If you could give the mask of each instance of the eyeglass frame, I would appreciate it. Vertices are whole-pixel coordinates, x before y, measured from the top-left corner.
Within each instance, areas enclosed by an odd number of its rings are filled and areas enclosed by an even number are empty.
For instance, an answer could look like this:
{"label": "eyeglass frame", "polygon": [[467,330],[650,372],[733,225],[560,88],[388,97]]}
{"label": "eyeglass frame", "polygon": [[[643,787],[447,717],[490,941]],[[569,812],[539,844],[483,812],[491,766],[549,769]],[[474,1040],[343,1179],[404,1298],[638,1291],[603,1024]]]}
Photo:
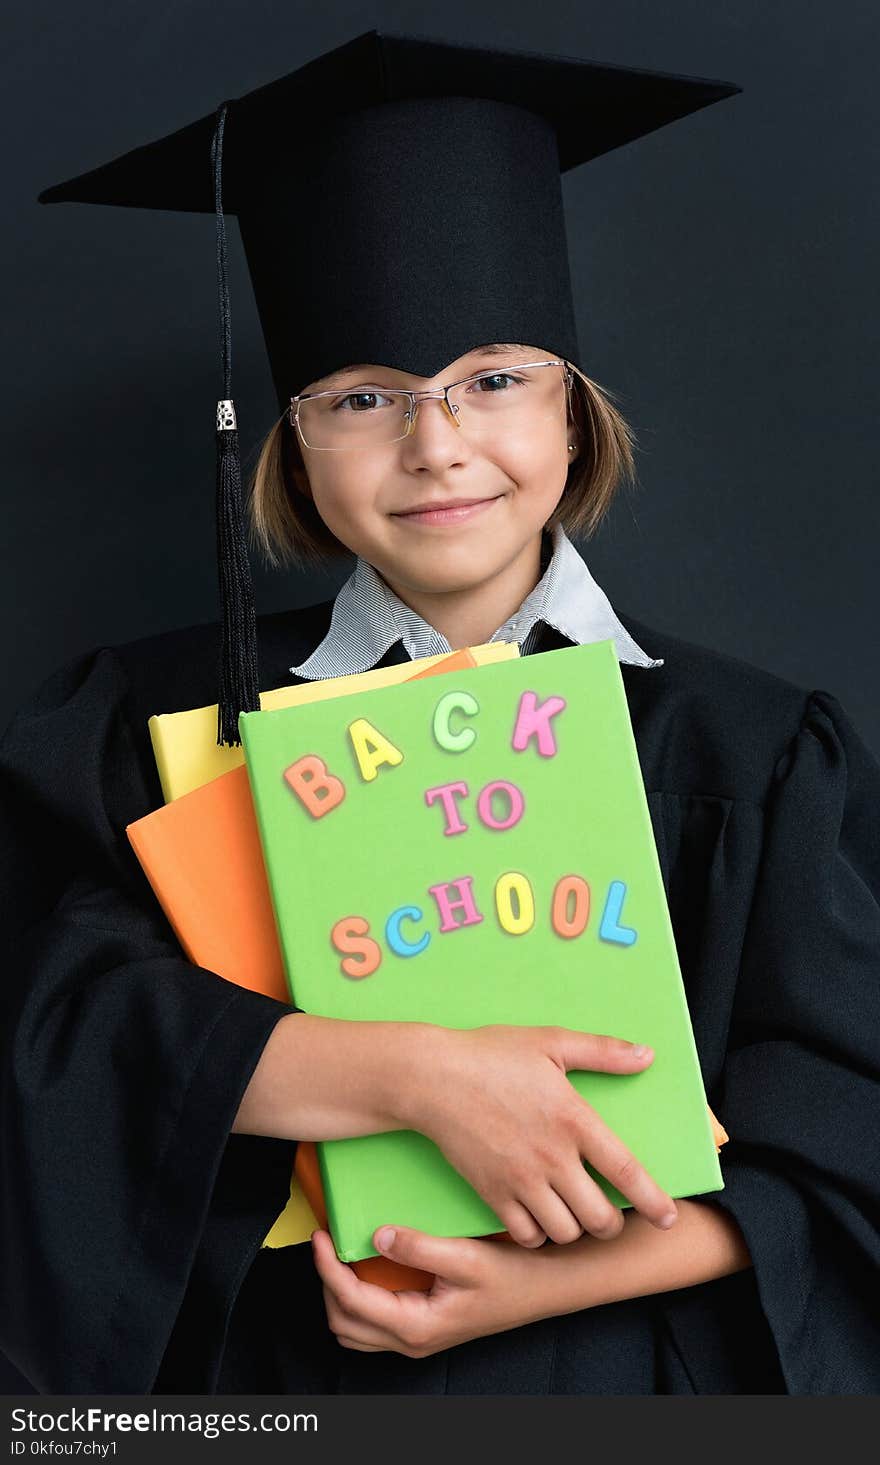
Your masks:
{"label": "eyeglass frame", "polygon": [[[583,377],[578,368],[563,358],[512,364],[494,371],[488,368],[472,374],[458,381],[431,389],[417,390],[391,387],[381,388],[384,392],[410,398],[410,405],[406,413],[407,427],[399,437],[383,440],[383,444],[402,441],[413,433],[419,401],[427,399],[442,400],[448,416],[455,427],[460,429],[461,423],[448,399],[448,393],[456,388],[481,379],[532,367],[561,366],[565,368],[565,382],[567,402],[570,408],[570,395],[573,373]],[[284,414],[298,433],[301,444],[311,451],[348,451],[356,449],[363,444],[354,443],[348,447],[314,447],[306,442],[299,420],[299,404],[304,401],[327,397],[345,397],[357,392],[357,383],[347,391],[339,387],[318,392],[304,392],[290,398],[290,406]],[[291,412],[296,404],[296,412]]]}

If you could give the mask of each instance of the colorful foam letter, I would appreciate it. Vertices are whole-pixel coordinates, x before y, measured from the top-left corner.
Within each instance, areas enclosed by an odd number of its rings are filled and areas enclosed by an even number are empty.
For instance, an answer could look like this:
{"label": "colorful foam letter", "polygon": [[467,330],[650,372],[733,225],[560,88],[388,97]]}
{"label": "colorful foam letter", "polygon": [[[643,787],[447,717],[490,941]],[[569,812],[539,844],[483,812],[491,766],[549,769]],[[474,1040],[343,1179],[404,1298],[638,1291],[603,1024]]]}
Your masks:
{"label": "colorful foam letter", "polygon": [[362,778],[367,782],[375,780],[380,767],[386,764],[393,766],[399,765],[403,760],[403,753],[364,718],[358,718],[350,724],[348,730],[349,735]]}
{"label": "colorful foam letter", "polygon": [[551,696],[539,705],[535,692],[527,691],[521,695],[512,741],[514,751],[521,752],[525,750],[530,740],[535,736],[539,754],[544,757],[555,756],[557,749],[553,731],[549,721],[565,708],[566,702],[563,697]]}
{"label": "colorful foam letter", "polygon": [[495,903],[499,922],[503,930],[512,935],[520,935],[530,930],[534,924],[535,906],[532,888],[527,878],[519,872],[508,872],[499,877],[495,886]]}
{"label": "colorful foam letter", "polygon": [[626,946],[632,945],[637,940],[637,932],[633,929],[621,926],[619,920],[627,888],[625,883],[619,880],[611,882],[600,925],[599,933],[600,939]]}
{"label": "colorful foam letter", "polygon": [[285,781],[307,811],[315,818],[321,817],[339,805],[345,797],[345,787],[340,779],[329,773],[324,762],[318,755],[308,754],[300,758],[283,771]]}
{"label": "colorful foam letter", "polygon": [[[493,830],[502,831],[512,828],[520,821],[526,805],[521,790],[515,785],[505,780],[497,780],[484,786],[478,797],[477,808],[479,816],[484,825]],[[504,793],[508,802],[508,812],[505,818],[497,819],[493,813],[492,800],[496,793]]]}
{"label": "colorful foam letter", "polygon": [[403,906],[392,912],[387,920],[385,928],[385,939],[390,949],[397,955],[404,957],[414,957],[425,950],[431,939],[428,932],[424,932],[421,938],[416,942],[407,941],[400,933],[400,925],[403,920],[421,920],[422,910],[414,906]]}
{"label": "colorful foam letter", "polygon": [[358,979],[372,975],[379,967],[382,958],[381,949],[376,941],[368,935],[370,925],[363,917],[351,916],[338,920],[332,928],[331,939],[334,948],[341,953],[349,953],[341,963],[341,969],[347,976]]}
{"label": "colorful foam letter", "polygon": [[575,875],[568,875],[561,878],[555,886],[552,905],[552,925],[557,934],[567,939],[574,938],[582,934],[588,923],[590,911],[590,887],[582,877]]}
{"label": "colorful foam letter", "polygon": [[430,808],[438,798],[443,806],[445,818],[444,835],[452,835],[466,832],[469,826],[461,820],[455,800],[456,794],[466,798],[468,794],[467,782],[457,781],[431,788],[425,791],[425,802]]}
{"label": "colorful foam letter", "polygon": [[453,731],[450,724],[450,718],[453,711],[458,711],[468,716],[474,716],[480,711],[476,698],[471,693],[464,691],[451,691],[442,696],[436,705],[433,722],[433,734],[436,742],[444,751],[455,752],[462,752],[471,747],[476,738],[476,731],[471,727],[462,727],[457,731]]}
{"label": "colorful foam letter", "polygon": [[[482,922],[483,917],[476,908],[471,887],[473,876],[468,876],[428,888],[434,897],[441,917],[440,934]],[[455,920],[453,912],[460,909],[464,911],[465,919],[459,922]],[[450,899],[448,891],[456,887],[459,891],[458,899]]]}

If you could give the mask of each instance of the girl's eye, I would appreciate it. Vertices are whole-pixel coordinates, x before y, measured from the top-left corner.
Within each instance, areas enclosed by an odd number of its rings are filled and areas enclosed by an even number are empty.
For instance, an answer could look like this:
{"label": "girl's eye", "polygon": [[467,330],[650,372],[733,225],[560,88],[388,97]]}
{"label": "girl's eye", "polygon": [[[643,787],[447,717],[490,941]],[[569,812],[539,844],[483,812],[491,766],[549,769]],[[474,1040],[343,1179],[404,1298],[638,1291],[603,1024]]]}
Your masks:
{"label": "girl's eye", "polygon": [[508,390],[508,386],[503,384],[515,383],[522,378],[515,378],[510,373],[501,373],[495,373],[480,378],[473,384],[479,394],[485,394],[479,390],[485,386],[492,392]]}
{"label": "girl's eye", "polygon": [[333,411],[343,410],[362,413],[374,411],[383,406],[390,405],[390,398],[377,391],[363,391],[354,393],[350,393],[333,404]]}

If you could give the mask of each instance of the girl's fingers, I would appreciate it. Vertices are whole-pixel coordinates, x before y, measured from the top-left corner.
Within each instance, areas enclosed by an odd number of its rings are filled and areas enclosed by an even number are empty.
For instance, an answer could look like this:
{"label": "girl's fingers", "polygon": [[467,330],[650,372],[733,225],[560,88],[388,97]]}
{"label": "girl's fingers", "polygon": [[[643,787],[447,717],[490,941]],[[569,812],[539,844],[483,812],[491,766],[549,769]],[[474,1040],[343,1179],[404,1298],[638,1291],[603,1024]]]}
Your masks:
{"label": "girl's fingers", "polygon": [[[401,1304],[396,1327],[386,1328],[377,1323],[367,1314],[356,1314],[346,1309],[325,1282],[323,1289],[328,1324],[340,1345],[367,1352],[390,1351],[407,1354],[413,1348],[421,1346],[425,1336],[424,1296],[420,1293],[389,1295]],[[377,1293],[385,1290],[367,1283],[368,1291]],[[406,1297],[410,1298],[409,1305],[402,1300]]]}
{"label": "girl's fingers", "polygon": [[553,1243],[566,1244],[578,1239],[583,1234],[584,1226],[581,1220],[572,1210],[564,1197],[548,1184],[542,1184],[523,1196],[523,1201],[528,1211],[543,1234]]}
{"label": "girl's fingers", "polygon": [[385,1288],[363,1281],[337,1257],[331,1236],[325,1231],[318,1231],[313,1234],[312,1242],[315,1264],[321,1279],[343,1312],[359,1319],[363,1316],[376,1326],[392,1329],[400,1311],[399,1299]]}
{"label": "girl's fingers", "polygon": [[627,1198],[639,1212],[660,1229],[665,1229],[677,1218],[677,1211],[673,1200],[661,1188],[619,1138],[599,1117],[593,1110],[586,1118],[581,1145],[582,1157],[587,1160]]}
{"label": "girl's fingers", "polygon": [[342,1308],[329,1290],[325,1286],[324,1294],[328,1325],[339,1341],[345,1340],[360,1347],[381,1350],[386,1350],[395,1346],[395,1339],[383,1329],[362,1318],[352,1315]]}
{"label": "girl's fingers", "polygon": [[614,1073],[628,1073],[641,1071],[651,1066],[654,1056],[653,1050],[646,1045],[609,1035],[599,1034],[564,1028],[555,1029],[558,1055],[567,1072],[574,1070]]}
{"label": "girl's fingers", "polygon": [[474,1284],[482,1257],[479,1245],[472,1238],[440,1237],[410,1227],[382,1225],[373,1234],[373,1240],[379,1252],[397,1262],[433,1273],[448,1282],[466,1287]]}
{"label": "girl's fingers", "polygon": [[601,1188],[585,1169],[581,1158],[577,1157],[576,1162],[563,1179],[555,1183],[555,1189],[570,1212],[586,1233],[603,1240],[612,1239],[621,1233],[624,1223],[623,1213],[610,1200]]}
{"label": "girl's fingers", "polygon": [[493,1208],[510,1236],[520,1246],[531,1249],[541,1246],[546,1239],[546,1235],[526,1206],[518,1201],[512,1199],[504,1203],[500,1202]]}

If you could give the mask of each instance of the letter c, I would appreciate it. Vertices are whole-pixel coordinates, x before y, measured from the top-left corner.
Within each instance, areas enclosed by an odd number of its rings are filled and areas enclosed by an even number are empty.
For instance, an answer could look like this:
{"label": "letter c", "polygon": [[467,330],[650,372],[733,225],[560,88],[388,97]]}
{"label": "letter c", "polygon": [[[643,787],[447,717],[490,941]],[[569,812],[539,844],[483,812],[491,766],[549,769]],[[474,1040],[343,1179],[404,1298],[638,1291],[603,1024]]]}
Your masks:
{"label": "letter c", "polygon": [[416,942],[407,941],[400,933],[400,924],[405,919],[416,921],[422,919],[422,911],[414,906],[405,906],[397,909],[390,914],[386,922],[385,931],[385,939],[390,949],[397,955],[403,957],[412,957],[424,951],[431,940],[429,932],[424,932],[420,940]]}
{"label": "letter c", "polygon": [[459,690],[449,692],[442,696],[436,706],[433,721],[433,732],[436,743],[445,751],[454,752],[464,752],[476,741],[476,731],[471,727],[462,727],[456,732],[450,727],[450,718],[453,711],[458,711],[468,716],[475,716],[479,711],[479,705],[475,697],[469,692]]}

